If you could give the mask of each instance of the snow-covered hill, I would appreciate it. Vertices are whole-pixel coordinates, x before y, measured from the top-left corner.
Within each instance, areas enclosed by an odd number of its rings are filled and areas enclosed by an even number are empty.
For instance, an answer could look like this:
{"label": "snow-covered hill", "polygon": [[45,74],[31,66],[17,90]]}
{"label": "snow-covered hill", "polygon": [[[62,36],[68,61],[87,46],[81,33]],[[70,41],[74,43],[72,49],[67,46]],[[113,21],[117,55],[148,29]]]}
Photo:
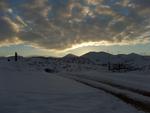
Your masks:
{"label": "snow-covered hill", "polygon": [[2,66],[4,68],[8,68],[8,64],[10,66],[9,68],[13,69],[17,67],[18,70],[37,70],[42,71],[46,69],[52,70],[56,72],[64,72],[68,71],[70,72],[75,71],[90,70],[94,70],[100,68],[102,68],[98,66],[93,64],[94,63],[90,61],[90,60],[86,58],[74,57],[69,57],[57,58],[47,57],[49,58],[43,57],[31,57],[27,58],[19,57],[18,61],[16,62],[14,61],[14,57],[10,57],[6,58],[0,58],[0,66]]}
{"label": "snow-covered hill", "polygon": [[133,53],[126,55],[125,54],[113,55],[108,53],[102,52],[92,52],[88,53],[80,57],[87,58],[95,63],[95,64],[106,65],[109,63],[112,64],[125,64],[129,66],[133,67],[139,70],[149,70],[150,68],[150,56],[144,56]]}
{"label": "snow-covered hill", "polygon": [[[62,58],[46,57],[28,57],[26,58],[19,56],[16,62],[14,57],[1,57],[0,60],[0,113],[32,113],[36,112],[43,113],[50,113],[48,112],[57,113],[96,113],[145,113],[146,109],[150,111],[149,108],[144,109],[144,105],[148,106],[147,102],[150,102],[149,95],[150,90],[149,89],[149,74],[148,69],[141,72],[136,71],[132,72],[124,73],[113,73],[107,69],[103,64],[108,64],[108,56],[111,64],[120,62],[125,63],[131,63],[135,66],[139,65],[144,67],[149,65],[149,57],[137,55],[138,54],[122,55],[118,55],[116,56],[102,52],[100,53],[89,53],[80,57],[72,55],[68,55]],[[142,102],[140,111],[132,105],[128,105],[128,99],[132,98],[134,102],[138,101]],[[122,101],[124,100],[117,95],[127,96],[127,101]],[[136,105],[136,103],[133,104]]]}
{"label": "snow-covered hill", "polygon": [[[16,63],[13,58],[12,56],[8,62],[8,58],[1,58],[0,63],[0,113],[145,113],[126,103],[114,96],[101,90],[93,88],[77,82],[68,78],[63,78],[64,72],[54,73],[47,73],[42,70],[46,67],[52,68],[56,67],[62,69],[62,64],[58,61],[61,59],[49,58],[40,57],[24,58],[20,58]],[[74,63],[72,65],[75,69]],[[66,75],[70,75],[67,72]]]}
{"label": "snow-covered hill", "polygon": [[108,68],[108,64],[110,64],[112,68],[113,67],[118,66],[122,67],[126,69],[126,71],[149,71],[150,69],[150,57],[148,56],[143,56],[136,54],[133,53],[128,55],[121,54],[119,55],[113,55],[108,53],[102,52],[91,52],[79,57],[71,54],[65,56],[61,58],[47,57],[31,57],[25,58],[20,56],[19,55],[17,64],[14,60],[14,57],[1,57],[0,60],[1,65],[9,65],[16,64],[21,70],[25,68],[25,67],[29,70],[43,70],[48,68],[51,70],[57,71],[58,72],[71,71],[71,72],[91,70],[107,70]]}

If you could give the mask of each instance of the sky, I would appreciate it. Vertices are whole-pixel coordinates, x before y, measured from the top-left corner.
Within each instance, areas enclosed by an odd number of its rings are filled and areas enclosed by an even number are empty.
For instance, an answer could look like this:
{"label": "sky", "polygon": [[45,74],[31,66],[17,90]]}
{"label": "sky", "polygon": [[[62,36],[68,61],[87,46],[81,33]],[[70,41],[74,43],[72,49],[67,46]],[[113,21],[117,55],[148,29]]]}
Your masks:
{"label": "sky", "polygon": [[0,56],[8,56],[13,55],[15,51],[24,56],[55,56],[59,57],[71,53],[77,55],[81,55],[93,51],[97,52],[102,51],[108,52],[114,54],[122,54],[137,53],[139,54],[150,55],[150,0],[0,0]]}

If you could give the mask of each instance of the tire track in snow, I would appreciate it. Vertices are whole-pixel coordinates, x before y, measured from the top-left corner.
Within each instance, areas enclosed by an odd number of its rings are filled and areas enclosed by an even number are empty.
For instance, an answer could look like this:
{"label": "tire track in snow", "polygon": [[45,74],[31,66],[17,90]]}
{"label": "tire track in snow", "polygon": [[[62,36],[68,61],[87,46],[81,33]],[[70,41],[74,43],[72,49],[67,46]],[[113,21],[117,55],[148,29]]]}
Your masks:
{"label": "tire track in snow", "polygon": [[144,110],[142,111],[147,112],[149,113],[150,111],[150,98],[139,94],[134,92],[123,89],[118,88],[107,84],[92,80],[86,79],[87,78],[82,78],[74,76],[63,76],[69,78],[81,83],[89,86],[94,88],[104,90],[104,91],[113,95],[119,98],[125,102],[130,104],[140,110]]}
{"label": "tire track in snow", "polygon": [[79,75],[71,74],[71,76],[76,76],[77,77],[86,79],[96,81],[97,82],[101,82],[101,83],[109,85],[117,88],[126,90],[134,92],[140,94],[144,96],[146,96],[150,97],[150,92],[142,89],[137,89],[132,87],[126,86],[121,85],[113,82],[112,84],[110,81],[111,80],[99,80],[98,78],[98,80],[84,76],[85,75]]}
{"label": "tire track in snow", "polygon": [[103,83],[117,88],[126,90],[134,92],[140,94],[144,96],[146,96],[150,97],[150,92],[149,91],[145,91],[140,89],[136,89],[129,87],[123,86],[118,84],[114,84],[106,81],[95,80],[95,81]]}

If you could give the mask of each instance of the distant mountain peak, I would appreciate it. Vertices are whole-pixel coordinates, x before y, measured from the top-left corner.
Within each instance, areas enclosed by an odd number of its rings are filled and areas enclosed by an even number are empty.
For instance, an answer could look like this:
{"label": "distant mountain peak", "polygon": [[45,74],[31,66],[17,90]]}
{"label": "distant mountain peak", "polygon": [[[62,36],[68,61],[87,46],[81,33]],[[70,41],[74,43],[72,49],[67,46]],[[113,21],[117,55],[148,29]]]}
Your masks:
{"label": "distant mountain peak", "polygon": [[68,55],[64,56],[64,58],[68,58],[77,57],[79,57],[73,54],[66,54]]}
{"label": "distant mountain peak", "polygon": [[111,54],[106,52],[100,51],[102,52],[90,52],[83,55],[80,57],[93,56],[104,56],[113,55]]}
{"label": "distant mountain peak", "polygon": [[136,53],[129,53],[131,54],[127,54],[130,55],[140,55]]}
{"label": "distant mountain peak", "polygon": [[131,53],[129,54],[128,55],[128,56],[132,57],[136,57],[143,56],[136,53]]}

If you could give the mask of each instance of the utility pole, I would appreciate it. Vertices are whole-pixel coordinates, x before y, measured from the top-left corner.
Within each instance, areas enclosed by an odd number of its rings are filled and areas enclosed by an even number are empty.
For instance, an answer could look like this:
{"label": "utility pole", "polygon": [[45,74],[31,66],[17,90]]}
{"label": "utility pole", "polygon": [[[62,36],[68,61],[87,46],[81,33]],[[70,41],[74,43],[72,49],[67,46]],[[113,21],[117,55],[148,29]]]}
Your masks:
{"label": "utility pole", "polygon": [[16,51],[15,53],[15,61],[16,63],[18,59],[18,55]]}
{"label": "utility pole", "polygon": [[[110,72],[111,68],[110,57],[110,55],[109,55],[108,55],[108,62],[107,63],[108,69]],[[109,54],[109,51],[108,49],[107,53]]]}

